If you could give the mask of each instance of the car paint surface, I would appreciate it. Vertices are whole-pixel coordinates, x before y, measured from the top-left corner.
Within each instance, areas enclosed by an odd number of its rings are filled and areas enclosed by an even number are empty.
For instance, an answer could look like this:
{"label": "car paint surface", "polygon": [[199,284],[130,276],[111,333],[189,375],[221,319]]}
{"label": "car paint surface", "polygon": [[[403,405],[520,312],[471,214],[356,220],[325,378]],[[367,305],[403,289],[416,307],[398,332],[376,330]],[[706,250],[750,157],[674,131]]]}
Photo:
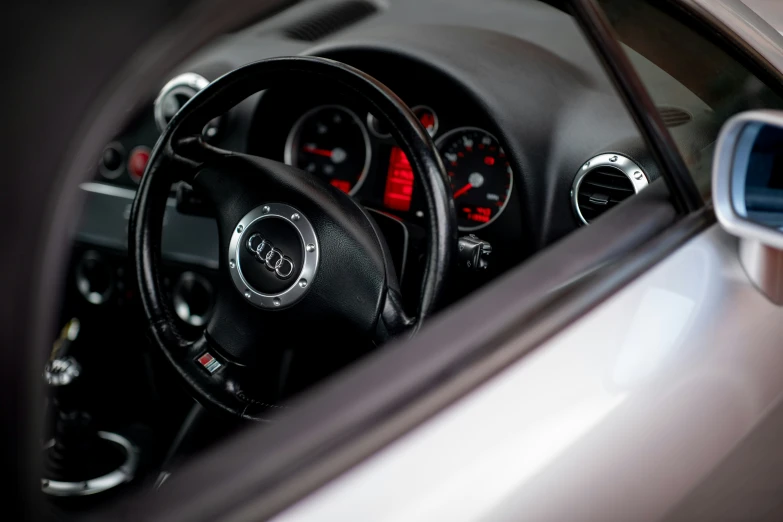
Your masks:
{"label": "car paint surface", "polygon": [[[769,24],[777,22],[777,18],[771,18],[767,16],[768,10],[762,11],[767,19],[750,7],[741,0],[676,0],[680,3],[692,9],[702,17],[711,18],[721,24],[760,56],[780,74],[783,74],[783,36],[779,31],[780,27],[776,28]],[[749,3],[758,9],[758,1]]]}
{"label": "car paint surface", "polygon": [[340,520],[536,520],[644,521],[662,519],[723,460],[779,400],[783,391],[783,309],[766,300],[749,282],[737,258],[737,240],[714,225],[546,343],[473,392],[277,517],[279,521]]}
{"label": "car paint surface", "polygon": [[783,32],[783,7],[779,1],[780,0],[744,0],[743,2],[763,18],[773,27],[779,32]]}

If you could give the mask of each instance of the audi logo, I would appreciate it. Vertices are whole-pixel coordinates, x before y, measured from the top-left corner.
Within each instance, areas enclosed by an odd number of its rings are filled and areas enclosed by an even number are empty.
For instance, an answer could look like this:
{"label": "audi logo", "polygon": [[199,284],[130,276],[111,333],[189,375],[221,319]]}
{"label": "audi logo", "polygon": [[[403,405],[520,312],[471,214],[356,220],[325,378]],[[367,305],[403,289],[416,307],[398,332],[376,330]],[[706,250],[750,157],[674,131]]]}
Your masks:
{"label": "audi logo", "polygon": [[274,271],[276,276],[280,279],[287,279],[293,274],[295,266],[291,258],[286,256],[269,241],[256,233],[249,237],[246,243],[246,247],[254,256],[257,261],[261,263],[270,271]]}

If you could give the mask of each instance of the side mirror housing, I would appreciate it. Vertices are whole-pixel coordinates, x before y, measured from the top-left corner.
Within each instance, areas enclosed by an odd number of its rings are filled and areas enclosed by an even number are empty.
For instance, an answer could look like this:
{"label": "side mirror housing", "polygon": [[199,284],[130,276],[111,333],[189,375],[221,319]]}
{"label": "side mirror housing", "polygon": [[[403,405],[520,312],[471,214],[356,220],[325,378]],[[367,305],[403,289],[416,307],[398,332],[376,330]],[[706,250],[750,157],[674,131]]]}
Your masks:
{"label": "side mirror housing", "polygon": [[740,238],[739,254],[743,267],[757,288],[776,304],[783,304],[783,111],[752,111],[740,114],[729,120],[723,127],[717,143],[713,168],[712,188],[714,206],[717,218],[725,230]]}

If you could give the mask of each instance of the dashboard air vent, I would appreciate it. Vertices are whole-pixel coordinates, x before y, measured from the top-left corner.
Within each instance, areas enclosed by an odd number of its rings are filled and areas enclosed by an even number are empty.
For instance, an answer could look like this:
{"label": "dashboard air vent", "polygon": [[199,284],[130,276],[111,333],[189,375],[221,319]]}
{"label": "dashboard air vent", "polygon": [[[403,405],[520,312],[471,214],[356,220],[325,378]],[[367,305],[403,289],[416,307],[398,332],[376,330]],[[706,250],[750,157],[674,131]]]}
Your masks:
{"label": "dashboard air vent", "polygon": [[[164,85],[154,102],[153,110],[155,123],[159,131],[163,133],[171,120],[179,110],[183,106],[195,95],[209,84],[208,80],[199,74],[189,72],[177,76]],[[219,132],[222,117],[218,117],[207,124],[203,130],[203,137],[208,140],[214,138]]]}
{"label": "dashboard air vent", "polygon": [[641,168],[629,158],[618,154],[603,154],[593,158],[584,164],[577,174],[572,190],[572,202],[576,215],[582,223],[587,224],[605,212],[611,209],[627,198],[635,194],[648,185],[648,177]]}
{"label": "dashboard air vent", "polygon": [[668,107],[658,107],[658,110],[666,126],[671,128],[680,126],[689,123],[693,117],[688,111],[680,108],[667,106]]}
{"label": "dashboard air vent", "polygon": [[369,16],[378,11],[378,6],[366,0],[348,0],[343,2],[328,6],[308,17],[284,29],[284,34],[290,38],[303,41],[314,42],[342,29],[356,23],[360,20]]}

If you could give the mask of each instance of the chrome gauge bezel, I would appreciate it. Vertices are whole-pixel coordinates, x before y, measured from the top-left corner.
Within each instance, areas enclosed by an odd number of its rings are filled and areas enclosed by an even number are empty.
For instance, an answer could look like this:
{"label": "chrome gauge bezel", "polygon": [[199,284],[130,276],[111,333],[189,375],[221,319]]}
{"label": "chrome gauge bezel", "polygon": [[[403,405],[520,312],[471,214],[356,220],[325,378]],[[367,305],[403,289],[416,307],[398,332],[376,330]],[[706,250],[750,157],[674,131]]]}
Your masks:
{"label": "chrome gauge bezel", "polygon": [[[458,226],[458,229],[463,232],[473,232],[487,227],[496,221],[503,213],[508,205],[513,191],[514,183],[514,172],[509,163],[507,167],[510,180],[507,197],[503,205],[499,208],[497,212],[488,222],[469,227],[463,226]],[[455,134],[470,131],[478,131],[483,133],[490,137],[505,151],[502,145],[495,135],[482,128],[471,126],[463,126],[451,130],[445,133],[436,140],[435,143],[444,165],[447,165],[441,150],[441,145],[450,137]]]}
{"label": "chrome gauge bezel", "polygon": [[357,124],[361,130],[365,147],[365,160],[362,171],[359,178],[348,194],[352,196],[359,191],[366,180],[371,162],[372,156],[371,144],[368,131],[366,126],[356,114],[345,106],[337,104],[326,104],[317,106],[309,110],[299,117],[292,127],[286,139],[284,151],[284,162],[291,166],[295,166],[294,160],[296,156],[294,145],[298,135],[304,122],[314,114],[322,110],[329,109],[338,109],[348,114]]}
{"label": "chrome gauge bezel", "polygon": [[373,114],[368,112],[367,114],[366,123],[369,132],[373,134],[376,138],[384,140],[391,138],[391,132],[384,133],[380,132],[376,127],[376,126],[379,121]]}

